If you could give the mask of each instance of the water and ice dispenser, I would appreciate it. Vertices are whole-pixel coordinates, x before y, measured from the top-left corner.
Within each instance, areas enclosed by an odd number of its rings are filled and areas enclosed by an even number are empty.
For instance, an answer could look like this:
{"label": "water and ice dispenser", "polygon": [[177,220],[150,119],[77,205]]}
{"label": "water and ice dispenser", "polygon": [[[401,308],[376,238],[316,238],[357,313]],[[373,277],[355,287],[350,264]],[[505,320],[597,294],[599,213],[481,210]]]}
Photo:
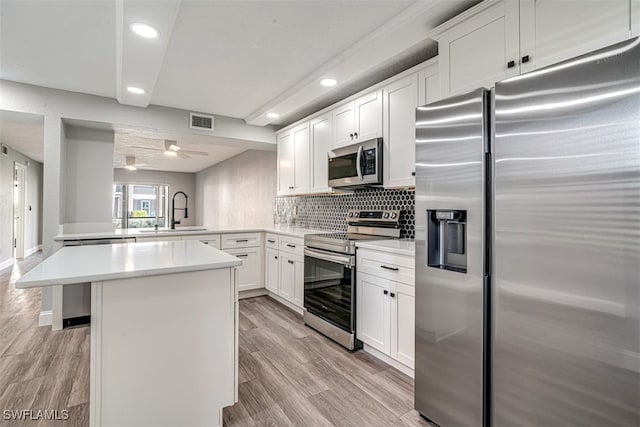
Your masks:
{"label": "water and ice dispenser", "polygon": [[467,232],[466,216],[467,212],[464,210],[427,210],[427,265],[430,267],[449,270],[462,273],[466,273],[467,269]]}

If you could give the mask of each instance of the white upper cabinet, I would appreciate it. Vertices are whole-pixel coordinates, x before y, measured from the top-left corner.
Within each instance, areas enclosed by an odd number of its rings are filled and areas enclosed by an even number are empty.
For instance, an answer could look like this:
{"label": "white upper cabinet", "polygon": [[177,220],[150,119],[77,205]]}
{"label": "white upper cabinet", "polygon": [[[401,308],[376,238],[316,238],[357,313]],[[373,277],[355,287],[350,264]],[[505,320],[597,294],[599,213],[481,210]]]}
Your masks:
{"label": "white upper cabinet", "polygon": [[418,105],[421,106],[437,101],[441,99],[441,91],[439,75],[439,70],[437,61],[435,61],[418,73]]}
{"label": "white upper cabinet", "polygon": [[355,114],[354,139],[364,141],[382,136],[382,90],[377,90],[355,100]]}
{"label": "white upper cabinet", "polygon": [[352,101],[333,110],[333,119],[334,129],[333,142],[331,148],[336,148],[353,143],[354,123],[354,104]]}
{"label": "white upper cabinet", "polygon": [[328,184],[328,151],[332,148],[333,132],[332,114],[328,112],[311,120],[310,125],[312,156],[311,193],[329,192],[332,191]]}
{"label": "white upper cabinet", "polygon": [[632,37],[640,36],[640,0],[631,0],[631,33]]}
{"label": "white upper cabinet", "polygon": [[[562,61],[627,39],[631,36],[630,15],[630,0],[594,0],[581,2],[550,0],[520,0],[521,72],[526,72]],[[637,8],[638,0],[631,0]]]}
{"label": "white upper cabinet", "polygon": [[292,130],[293,143],[294,147],[294,183],[293,194],[297,194],[308,193],[310,189],[311,168],[310,147],[310,143],[309,122],[305,122]]}
{"label": "white upper cabinet", "polygon": [[351,144],[360,141],[364,141],[382,136],[382,90],[375,90],[355,100],[340,106],[333,110],[333,116],[334,134],[333,143],[331,148],[336,148]]}
{"label": "white upper cabinet", "polygon": [[309,122],[305,122],[277,136],[278,179],[278,195],[288,195],[308,193],[310,189],[311,170]]}
{"label": "white upper cabinet", "polygon": [[439,46],[439,74],[441,86],[441,94],[443,98],[469,91],[482,86],[489,88],[497,81],[519,74],[519,22],[518,1],[484,2],[456,17],[434,30],[434,34]]}
{"label": "white upper cabinet", "polygon": [[580,2],[553,0],[516,0],[493,1],[486,0],[435,29],[431,35],[439,42],[439,65],[442,98],[466,92],[482,86],[490,88],[498,81],[556,63],[629,38],[633,35],[639,35],[638,21],[640,17],[640,0],[593,0]]}
{"label": "white upper cabinet", "polygon": [[383,88],[383,124],[384,134],[383,138],[384,148],[383,163],[385,187],[415,186],[415,111],[418,105],[418,74],[413,74],[394,82]]}
{"label": "white upper cabinet", "polygon": [[278,166],[277,170],[278,174],[278,195],[284,195],[291,194],[294,183],[294,152],[293,139],[290,131],[277,136],[277,160]]}

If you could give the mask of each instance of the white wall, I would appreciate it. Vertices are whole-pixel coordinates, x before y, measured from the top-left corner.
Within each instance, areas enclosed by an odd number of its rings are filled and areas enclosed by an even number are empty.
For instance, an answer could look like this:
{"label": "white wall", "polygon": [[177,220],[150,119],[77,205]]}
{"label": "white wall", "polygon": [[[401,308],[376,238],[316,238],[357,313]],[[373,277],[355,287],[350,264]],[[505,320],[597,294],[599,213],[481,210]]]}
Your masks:
{"label": "white wall", "polygon": [[0,155],[0,265],[12,259],[13,253],[12,249],[13,229],[13,181],[14,161],[25,165],[29,162],[27,169],[26,182],[27,196],[26,205],[25,238],[24,245],[25,251],[31,251],[42,243],[42,191],[43,165],[8,146],[8,156]]}
{"label": "white wall", "polygon": [[111,215],[112,198],[114,131],[89,129],[65,126],[65,155],[63,159],[65,178],[62,182],[65,186],[65,204],[63,221],[65,232],[98,232],[114,228]]}
{"label": "white wall", "polygon": [[[188,200],[189,218],[182,220],[180,226],[185,226],[200,225],[197,221],[197,215],[199,200],[196,196],[195,183],[196,174],[160,171],[155,171],[141,170],[131,171],[124,169],[114,169],[113,174],[113,182],[132,184],[156,184],[169,185],[169,216],[171,213],[171,198],[176,191],[184,191],[188,196]],[[181,195],[176,198],[176,207],[184,207],[184,199]],[[176,215],[176,219],[182,218],[182,211],[177,211]]]}
{"label": "white wall", "polygon": [[276,152],[269,152],[250,150],[202,171],[196,174],[196,197],[198,201],[198,219],[203,226],[210,227],[243,226],[266,224],[273,224],[273,213],[276,194]]}

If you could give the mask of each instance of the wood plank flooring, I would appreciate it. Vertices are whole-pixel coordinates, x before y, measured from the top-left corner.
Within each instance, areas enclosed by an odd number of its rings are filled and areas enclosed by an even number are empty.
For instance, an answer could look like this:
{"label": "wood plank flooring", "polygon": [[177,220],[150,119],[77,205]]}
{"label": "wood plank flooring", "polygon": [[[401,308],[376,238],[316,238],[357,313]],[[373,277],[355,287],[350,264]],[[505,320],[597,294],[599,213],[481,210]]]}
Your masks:
{"label": "wood plank flooring", "polygon": [[225,426],[429,426],[413,409],[413,380],[390,366],[363,352],[351,353],[303,324],[301,318],[268,297],[260,297],[241,301],[240,315],[239,402],[224,411]]}
{"label": "wood plank flooring", "polygon": [[[0,426],[87,426],[89,417],[89,353],[90,349],[89,332],[90,328],[85,327],[52,332],[50,326],[38,327],[38,319],[41,302],[41,289],[31,289],[21,290],[14,287],[15,281],[42,260],[41,254],[37,253],[0,272]],[[59,410],[58,415],[62,416],[62,410],[68,411],[68,420],[21,419],[17,420],[5,419],[5,411],[16,411],[27,410],[33,411],[29,417],[38,418],[37,410]]]}
{"label": "wood plank flooring", "polygon": [[[430,426],[413,409],[413,380],[405,375],[363,352],[351,353],[304,325],[299,316],[266,296],[240,301],[239,403],[223,411],[226,426]],[[53,332],[49,327],[38,327],[40,289],[16,290],[13,282],[43,259],[39,253],[0,272],[0,426],[88,426],[90,328],[86,327]],[[69,419],[55,421],[3,420],[3,410],[28,410],[68,410]]]}

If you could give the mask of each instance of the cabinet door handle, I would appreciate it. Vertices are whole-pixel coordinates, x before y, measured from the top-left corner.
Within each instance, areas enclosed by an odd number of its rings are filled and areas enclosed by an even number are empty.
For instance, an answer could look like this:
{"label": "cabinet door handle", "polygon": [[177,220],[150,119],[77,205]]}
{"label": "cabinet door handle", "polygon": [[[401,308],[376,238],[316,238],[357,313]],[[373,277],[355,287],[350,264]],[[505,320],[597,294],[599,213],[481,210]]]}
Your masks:
{"label": "cabinet door handle", "polygon": [[511,68],[515,67],[516,64],[515,61],[512,60],[507,63],[507,68]]}
{"label": "cabinet door handle", "polygon": [[240,239],[236,240],[236,243],[239,243],[248,242],[248,239]]}
{"label": "cabinet door handle", "polygon": [[411,175],[414,176],[416,176],[416,172],[414,170]]}
{"label": "cabinet door handle", "polygon": [[351,132],[350,137],[353,141],[354,137],[354,134],[352,133]]}
{"label": "cabinet door handle", "polygon": [[526,55],[522,57],[521,60],[522,63],[527,63],[531,60],[530,59],[529,55]]}
{"label": "cabinet door handle", "polygon": [[391,267],[384,265],[380,265],[381,268],[393,271],[397,271],[400,269],[396,267]]}
{"label": "cabinet door handle", "polygon": [[289,265],[290,264],[294,264],[294,261],[290,260],[288,260]]}
{"label": "cabinet door handle", "polygon": [[275,240],[270,239],[266,240],[270,243],[275,243]]}
{"label": "cabinet door handle", "polygon": [[285,245],[290,248],[296,248],[296,245],[289,244]]}
{"label": "cabinet door handle", "polygon": [[356,132],[354,132],[354,136],[357,140],[358,136],[358,133]]}
{"label": "cabinet door handle", "polygon": [[383,290],[383,294],[386,295],[390,294],[389,293],[389,291],[387,290]]}
{"label": "cabinet door handle", "polygon": [[238,254],[234,256],[242,258],[244,257],[248,257],[248,254]]}
{"label": "cabinet door handle", "polygon": [[278,259],[278,256],[274,256],[274,259]]}
{"label": "cabinet door handle", "polygon": [[390,295],[390,297],[395,298],[395,293],[391,292]]}

